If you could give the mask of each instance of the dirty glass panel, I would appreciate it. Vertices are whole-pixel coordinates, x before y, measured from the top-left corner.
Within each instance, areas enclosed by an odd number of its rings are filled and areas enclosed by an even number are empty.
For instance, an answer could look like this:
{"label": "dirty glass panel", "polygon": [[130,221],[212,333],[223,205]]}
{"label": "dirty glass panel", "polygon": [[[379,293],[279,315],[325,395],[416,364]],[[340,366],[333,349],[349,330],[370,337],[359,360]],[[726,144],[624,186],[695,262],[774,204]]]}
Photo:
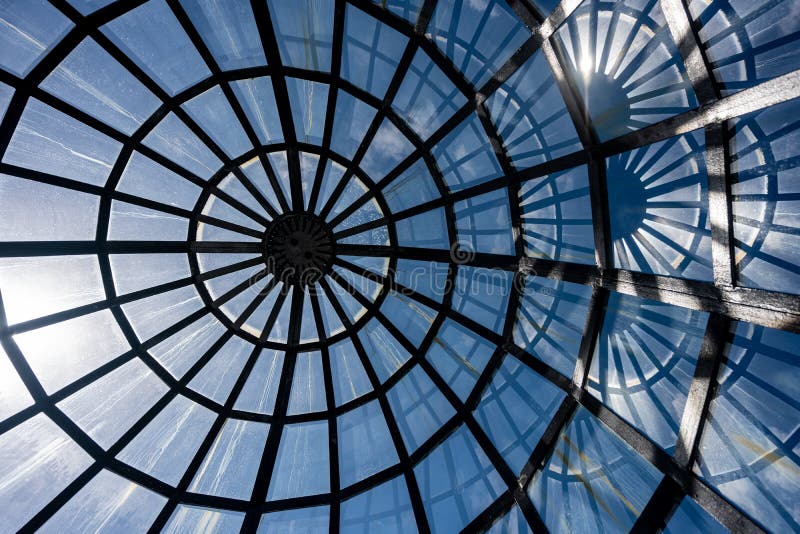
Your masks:
{"label": "dirty glass panel", "polygon": [[694,470],[711,486],[742,509],[766,529],[772,531],[791,531],[800,529],[800,517],[795,498],[800,490],[800,483],[797,474],[800,469],[795,438],[800,421],[800,366],[798,362],[800,335],[740,322],[728,350],[727,360],[718,373],[716,395],[709,408],[709,418],[704,427],[699,449],[699,458]]}
{"label": "dirty glass panel", "polygon": [[342,487],[347,487],[398,462],[398,456],[379,402],[375,400],[360,407],[345,413],[337,418],[338,451],[340,479]]}
{"label": "dirty glass panel", "polygon": [[127,532],[139,530],[144,525],[151,525],[167,501],[167,498],[107,470],[102,470],[46,523],[41,530],[50,533],[99,531],[106,528],[110,532]]}
{"label": "dirty glass panel", "polygon": [[73,441],[52,421],[43,414],[39,414],[5,433],[0,436],[0,456],[3,468],[0,472],[0,499],[6,503],[14,503],[14,506],[8,506],[0,516],[0,530],[13,532],[18,530],[90,465],[93,460],[78,444]]}
{"label": "dirty glass panel", "polygon": [[661,479],[661,473],[584,408],[580,407],[558,439],[553,454],[542,469],[536,473],[527,491],[551,533],[571,532],[571,525],[581,525],[584,532],[627,532],[646,505]]}
{"label": "dirty glass panel", "polygon": [[462,529],[503,492],[505,485],[467,427],[462,426],[414,468],[422,499],[431,529],[434,533],[444,533]]}
{"label": "dirty glass panel", "polygon": [[411,454],[415,451],[455,414],[455,410],[446,399],[427,374],[420,366],[416,366],[390,389],[387,395],[391,407],[407,449]]}
{"label": "dirty glass panel", "polygon": [[50,73],[41,85],[46,91],[71,104],[119,130],[130,135],[152,114],[161,103],[148,89],[104,50],[92,38],[86,38]]}
{"label": "dirty glass panel", "polygon": [[286,425],[283,429],[274,469],[266,500],[276,500],[328,492],[330,487],[328,432],[327,420],[321,421]]}
{"label": "dirty glass panel", "polygon": [[189,489],[194,492],[246,500],[250,498],[270,425],[263,423],[233,419],[227,419],[204,461],[199,468]]}
{"label": "dirty glass panel", "polygon": [[321,71],[330,71],[333,34],[334,0],[303,0],[288,2],[280,0],[268,0],[268,4],[283,64],[288,66]]}
{"label": "dirty glass panel", "polygon": [[152,0],[139,7],[115,19],[102,28],[103,33],[108,37],[146,73],[154,79],[171,97],[212,74],[209,69],[164,0]]}
{"label": "dirty glass panel", "polygon": [[744,286],[800,294],[800,220],[797,214],[800,170],[798,159],[800,152],[800,122],[797,118],[800,110],[800,100],[796,99],[734,120],[731,143],[733,183],[732,190],[733,233],[735,238],[734,258],[739,276],[737,281]]}
{"label": "dirty glass panel", "polygon": [[254,18],[250,3],[242,0],[207,0],[195,1],[181,0],[181,4],[188,14],[193,24],[223,70],[230,70],[267,64],[262,44]]}

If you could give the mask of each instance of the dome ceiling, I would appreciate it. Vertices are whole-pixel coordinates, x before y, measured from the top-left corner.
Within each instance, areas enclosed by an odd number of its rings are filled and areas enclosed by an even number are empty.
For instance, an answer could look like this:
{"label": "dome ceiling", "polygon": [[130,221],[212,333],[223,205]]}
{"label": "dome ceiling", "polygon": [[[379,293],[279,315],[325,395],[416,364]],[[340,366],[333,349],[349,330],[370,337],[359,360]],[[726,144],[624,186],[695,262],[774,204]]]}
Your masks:
{"label": "dome ceiling", "polygon": [[800,18],[793,1],[694,1],[415,0],[193,1],[13,0],[0,8],[0,452],[0,531],[339,531],[649,531],[800,528],[796,507],[800,308],[797,197]]}

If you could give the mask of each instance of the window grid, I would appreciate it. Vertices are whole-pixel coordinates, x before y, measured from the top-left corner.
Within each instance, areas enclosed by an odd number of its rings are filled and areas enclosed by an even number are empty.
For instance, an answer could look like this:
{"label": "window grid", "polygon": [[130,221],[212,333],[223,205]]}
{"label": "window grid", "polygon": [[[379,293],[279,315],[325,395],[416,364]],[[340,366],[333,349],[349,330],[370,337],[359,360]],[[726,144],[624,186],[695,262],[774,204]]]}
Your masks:
{"label": "window grid", "polygon": [[[95,186],[0,162],[2,173],[101,197],[96,241],[0,243],[0,257],[97,254],[106,295],[105,300],[10,326],[0,305],[0,341],[36,403],[0,423],[1,435],[42,411],[94,458],[94,463],[27,523],[26,527],[40,527],[101,470],[108,469],[169,498],[153,527],[164,527],[180,503],[246,512],[243,529],[255,531],[264,512],[329,503],[331,530],[338,531],[340,502],[403,473],[419,529],[430,529],[413,470],[445,437],[465,424],[506,484],[506,491],[466,528],[484,530],[516,504],[534,530],[546,527],[524,488],[552,451],[558,436],[581,405],[662,471],[664,478],[633,527],[645,530],[665,524],[690,487],[695,500],[724,523],[759,527],[748,517],[713,491],[691,471],[713,391],[713,381],[738,320],[800,332],[796,296],[771,291],[738,289],[732,265],[730,166],[726,121],[743,113],[734,105],[745,101],[751,111],[797,96],[797,90],[774,96],[779,83],[798,79],[795,72],[723,99],[686,10],[675,0],[661,0],[671,33],[684,35],[679,47],[695,92],[707,108],[668,119],[616,139],[599,142],[565,70],[563,50],[542,30],[517,53],[529,57],[541,44],[585,148],[557,160],[519,171],[513,165],[482,101],[523,63],[516,53],[483,88],[475,88],[423,34],[437,2],[425,1],[415,27],[365,0],[336,0],[331,74],[283,67],[266,3],[252,2],[268,65],[223,72],[178,0],[167,3],[208,67],[212,76],[172,97],[97,29],[131,8],[118,2],[87,16],[56,0],[52,3],[77,25],[22,79],[0,70],[0,80],[16,89],[0,126],[0,146],[4,152],[29,99],[34,97],[124,145],[104,186]],[[322,353],[331,463],[330,494],[279,502],[265,501],[283,426],[308,419],[286,414],[299,341],[302,293],[281,294],[264,330],[268,331],[285,299],[291,310],[287,343],[277,344],[250,337],[255,346],[224,403],[215,403],[187,386],[240,326],[225,316],[200,280],[209,280],[258,263],[249,260],[201,273],[196,254],[211,252],[261,252],[253,243],[202,241],[198,236],[199,224],[214,224],[245,235],[243,227],[201,212],[211,195],[229,202],[239,213],[257,221],[261,218],[219,187],[229,171],[271,216],[301,205],[299,149],[321,155],[309,204],[315,207],[327,159],[340,162],[349,170],[320,211],[327,215],[352,176],[358,176],[370,190],[335,220],[342,221],[373,197],[385,217],[357,228],[361,230],[387,225],[390,245],[341,245],[338,253],[389,258],[391,274],[399,257],[450,263],[449,282],[454,280],[457,263],[448,251],[397,247],[395,222],[435,207],[444,207],[450,243],[456,243],[454,203],[506,187],[515,242],[515,255],[468,254],[465,264],[510,270],[516,274],[501,335],[452,310],[452,291],[440,303],[409,290],[411,297],[437,313],[420,346],[416,346],[379,310],[390,290],[402,288],[390,275],[378,277],[384,285],[373,302],[336,274],[331,278],[368,311],[353,323],[325,280],[321,284],[346,329],[342,335],[302,347],[302,352],[317,347]],[[699,127],[705,128],[713,241],[714,282],[681,283],[673,279],[612,268],[604,158]],[[586,392],[587,375],[611,289],[669,301],[670,293],[711,314],[673,458]],[[524,258],[519,193],[521,181],[588,162],[598,266]],[[507,352],[568,393],[521,473],[512,473],[471,413]],[[88,34],[163,103],[130,137],[37,87]],[[569,380],[511,342],[523,279],[530,274],[590,283],[593,290],[574,376]],[[50,396],[46,394],[12,336],[105,308],[110,309],[132,349]],[[56,405],[62,400],[134,358],[140,358],[170,389],[109,450],[103,450]],[[125,465],[115,456],[179,394],[219,414],[176,488]],[[187,489],[229,417],[267,422],[271,425],[250,501],[235,501],[191,492]],[[410,37],[385,98],[380,102],[339,78],[346,2]],[[336,416],[378,399],[401,462],[347,488],[340,488],[336,445]],[[467,98],[467,104],[426,140],[421,139],[390,106],[417,50],[423,50]],[[450,193],[429,150],[474,110],[478,115],[506,177]],[[385,393],[418,364],[456,408],[456,415],[412,454],[407,451]],[[497,346],[466,402],[462,402],[424,356],[446,317],[457,321]],[[276,173],[230,84],[235,80],[258,76],[272,77],[285,140],[269,150],[287,149],[291,192],[285,199]],[[193,210],[186,210],[118,191],[116,186],[134,149],[204,190]],[[191,277],[117,296],[109,255],[152,252],[188,253]],[[224,165],[208,182],[143,144],[143,140],[169,111],[175,114]],[[204,307],[141,343],[121,305],[192,284],[196,284]],[[190,228],[186,241],[109,241],[107,235],[113,200],[190,219]],[[180,380],[172,376],[146,351],[210,312],[229,328]],[[254,149],[232,159],[180,105],[218,84]],[[330,84],[322,148],[297,144],[284,78],[289,75]],[[275,412],[261,416],[233,409],[234,404],[264,346],[286,348]],[[348,91],[379,109],[351,162],[329,150],[338,89]],[[374,390],[335,409],[328,346],[350,336]],[[357,168],[384,118],[389,118],[414,145],[416,150],[377,184]],[[412,358],[381,385],[355,332],[374,316],[412,353]],[[430,203],[392,214],[380,190],[421,157],[430,170],[442,197]],[[280,205],[272,205],[239,167],[256,156],[263,165]],[[520,17],[530,24],[544,20],[526,1],[509,2]],[[310,300],[317,331],[325,332],[317,295]],[[339,259],[336,263],[356,274],[376,276]],[[547,19],[557,27],[569,14],[564,11]]]}

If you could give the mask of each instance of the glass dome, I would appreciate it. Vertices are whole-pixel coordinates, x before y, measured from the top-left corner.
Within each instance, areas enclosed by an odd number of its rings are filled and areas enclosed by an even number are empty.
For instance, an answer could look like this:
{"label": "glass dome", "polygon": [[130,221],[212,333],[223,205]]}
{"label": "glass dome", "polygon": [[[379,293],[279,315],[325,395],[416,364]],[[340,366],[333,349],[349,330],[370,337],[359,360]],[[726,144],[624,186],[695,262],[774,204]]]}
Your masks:
{"label": "glass dome", "polygon": [[5,0],[0,12],[0,532],[479,532],[700,532],[800,530],[800,56],[800,4],[795,0],[297,0]]}

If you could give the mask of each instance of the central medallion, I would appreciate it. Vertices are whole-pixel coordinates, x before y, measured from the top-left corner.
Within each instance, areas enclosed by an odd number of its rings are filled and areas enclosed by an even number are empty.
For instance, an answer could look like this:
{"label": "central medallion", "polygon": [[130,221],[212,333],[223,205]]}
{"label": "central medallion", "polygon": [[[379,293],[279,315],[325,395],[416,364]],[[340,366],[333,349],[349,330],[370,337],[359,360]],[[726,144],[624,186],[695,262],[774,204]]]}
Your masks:
{"label": "central medallion", "polygon": [[266,230],[264,237],[264,253],[268,270],[277,278],[287,284],[307,286],[316,283],[330,268],[334,255],[334,242],[332,232],[321,218],[313,214],[304,212],[284,214],[273,220]]}

